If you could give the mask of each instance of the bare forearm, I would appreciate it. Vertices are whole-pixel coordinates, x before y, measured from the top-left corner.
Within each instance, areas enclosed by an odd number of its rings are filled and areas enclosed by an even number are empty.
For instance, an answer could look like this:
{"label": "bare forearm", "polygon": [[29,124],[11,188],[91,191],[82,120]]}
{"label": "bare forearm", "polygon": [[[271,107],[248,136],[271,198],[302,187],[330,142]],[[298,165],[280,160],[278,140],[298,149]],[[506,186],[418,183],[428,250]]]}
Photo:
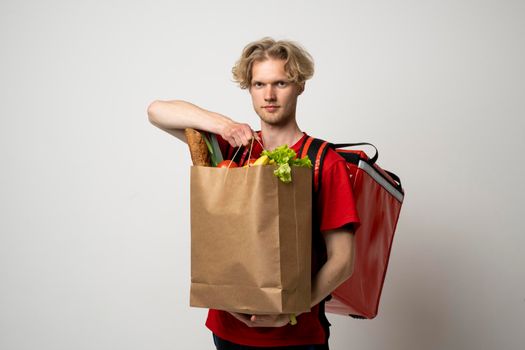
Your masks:
{"label": "bare forearm", "polygon": [[348,264],[340,264],[328,261],[320,270],[312,282],[312,297],[311,305],[312,307],[318,304],[328,296],[334,290],[351,276],[352,270]]}
{"label": "bare forearm", "polygon": [[148,108],[148,117],[150,122],[156,126],[166,131],[173,130],[183,130],[186,128],[191,128],[221,134],[225,126],[233,121],[224,115],[206,110],[188,102],[178,100],[166,101],[157,100],[151,103]]}
{"label": "bare forearm", "polygon": [[329,294],[350,277],[353,271],[354,249],[354,234],[348,230],[338,230],[323,233],[326,242],[328,259],[312,281],[312,289],[311,304],[312,308],[326,298]]}
{"label": "bare forearm", "polygon": [[248,124],[236,122],[224,115],[206,110],[188,102],[176,100],[168,101],[160,101],[158,100],[151,103],[148,108],[148,117],[151,123],[181,140],[186,143],[186,138],[184,134],[184,129],[189,128],[205,131],[221,135],[231,146],[236,147],[243,145],[248,145],[255,133]]}

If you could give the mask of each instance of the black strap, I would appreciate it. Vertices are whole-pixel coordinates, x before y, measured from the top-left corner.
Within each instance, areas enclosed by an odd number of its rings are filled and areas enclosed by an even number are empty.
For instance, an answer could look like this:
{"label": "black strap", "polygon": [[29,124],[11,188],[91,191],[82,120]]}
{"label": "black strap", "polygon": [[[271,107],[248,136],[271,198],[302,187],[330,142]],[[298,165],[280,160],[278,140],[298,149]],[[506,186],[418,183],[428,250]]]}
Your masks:
{"label": "black strap", "polygon": [[399,184],[398,189],[402,192],[403,192],[402,187],[401,181],[399,177],[395,174],[389,171],[383,169],[393,180]]}
{"label": "black strap", "polygon": [[376,147],[373,144],[365,142],[361,142],[357,143],[350,143],[338,144],[334,144],[333,147],[337,149],[338,148],[354,147],[355,146],[368,145],[373,147],[375,151],[375,155],[371,158],[369,159],[368,163],[372,165],[373,164],[377,161],[378,157],[378,151]]}
{"label": "black strap", "polygon": [[349,316],[355,319],[367,319],[366,317],[361,315],[349,314]]}
{"label": "black strap", "polygon": [[[322,170],[324,162],[324,158],[328,148],[332,147],[331,144],[323,140],[315,138],[311,138],[313,139],[309,146],[307,150],[307,157],[311,160],[313,168],[315,169],[315,164],[318,157],[320,161],[317,181],[318,185],[316,193],[320,193],[320,188],[322,181]],[[324,143],[327,143],[327,147],[322,150],[322,154],[319,154],[321,148]],[[315,176],[315,170],[313,175]],[[315,184],[315,178],[314,181]]]}

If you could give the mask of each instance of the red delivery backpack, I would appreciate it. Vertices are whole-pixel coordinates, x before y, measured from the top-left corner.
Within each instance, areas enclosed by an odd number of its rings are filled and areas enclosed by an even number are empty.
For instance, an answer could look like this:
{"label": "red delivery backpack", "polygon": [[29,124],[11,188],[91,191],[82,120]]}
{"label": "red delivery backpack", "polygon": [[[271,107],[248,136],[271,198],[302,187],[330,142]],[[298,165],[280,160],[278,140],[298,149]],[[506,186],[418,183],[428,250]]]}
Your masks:
{"label": "red delivery backpack", "polygon": [[[314,174],[314,194],[319,190],[321,172],[324,156],[328,148],[332,148],[346,160],[355,199],[356,207],[361,223],[355,227],[355,250],[354,271],[350,278],[333,291],[330,299],[325,303],[326,312],[351,316],[355,318],[372,319],[377,315],[379,302],[387,268],[395,230],[404,196],[404,192],[399,177],[392,173],[382,169],[376,163],[378,156],[377,148],[370,143],[332,144],[322,140],[308,137],[300,152],[301,158],[307,155],[312,162]],[[375,149],[375,154],[371,159],[361,150],[347,150],[343,148],[369,144]]]}

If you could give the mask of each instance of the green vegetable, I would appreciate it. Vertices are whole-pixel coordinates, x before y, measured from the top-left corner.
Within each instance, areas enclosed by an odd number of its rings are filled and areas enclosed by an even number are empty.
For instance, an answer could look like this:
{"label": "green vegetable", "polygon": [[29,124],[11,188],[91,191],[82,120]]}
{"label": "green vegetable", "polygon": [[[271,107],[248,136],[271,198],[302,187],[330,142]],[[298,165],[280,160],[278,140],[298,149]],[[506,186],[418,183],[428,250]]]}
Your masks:
{"label": "green vegetable", "polygon": [[277,167],[274,173],[282,182],[287,183],[292,182],[291,175],[291,166],[299,166],[311,168],[312,166],[310,159],[306,156],[300,159],[296,159],[296,152],[288,147],[288,145],[284,145],[276,148],[272,151],[265,150],[260,154],[267,155],[270,159],[270,165],[273,161]]}
{"label": "green vegetable", "polygon": [[215,167],[221,162],[223,161],[223,160],[219,145],[217,140],[215,134],[209,134],[205,132],[201,132],[201,134],[206,144],[210,154],[210,157],[211,165]]}

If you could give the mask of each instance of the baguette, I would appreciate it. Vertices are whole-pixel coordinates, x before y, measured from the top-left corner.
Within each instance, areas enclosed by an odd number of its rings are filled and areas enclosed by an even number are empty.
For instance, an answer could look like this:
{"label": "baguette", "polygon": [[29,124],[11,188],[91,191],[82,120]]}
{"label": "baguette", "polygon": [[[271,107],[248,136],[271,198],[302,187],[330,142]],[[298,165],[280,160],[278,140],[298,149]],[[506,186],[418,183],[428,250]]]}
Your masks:
{"label": "baguette", "polygon": [[192,161],[194,166],[211,166],[210,160],[210,156],[208,148],[205,141],[202,136],[200,132],[194,129],[187,128],[184,130],[187,141],[189,148]]}

